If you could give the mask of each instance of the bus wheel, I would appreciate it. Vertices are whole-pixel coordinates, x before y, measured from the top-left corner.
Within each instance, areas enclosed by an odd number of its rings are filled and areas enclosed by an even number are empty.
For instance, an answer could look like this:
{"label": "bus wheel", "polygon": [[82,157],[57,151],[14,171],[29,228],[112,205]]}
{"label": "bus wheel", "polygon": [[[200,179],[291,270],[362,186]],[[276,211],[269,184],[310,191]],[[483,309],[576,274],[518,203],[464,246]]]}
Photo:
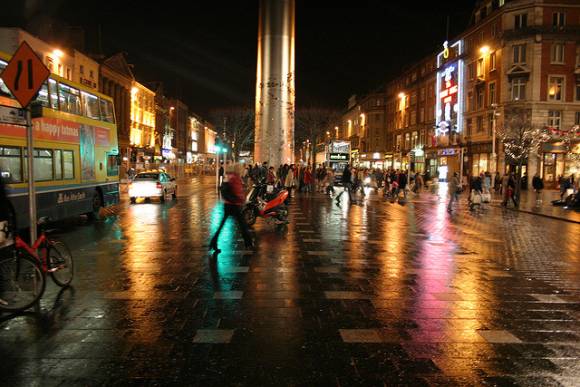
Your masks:
{"label": "bus wheel", "polygon": [[136,202],[136,198],[134,197],[130,197],[130,202],[131,204],[135,204]]}
{"label": "bus wheel", "polygon": [[90,219],[96,220],[100,219],[100,211],[103,206],[103,205],[100,193],[96,190],[93,194],[92,203],[92,211],[87,214]]}

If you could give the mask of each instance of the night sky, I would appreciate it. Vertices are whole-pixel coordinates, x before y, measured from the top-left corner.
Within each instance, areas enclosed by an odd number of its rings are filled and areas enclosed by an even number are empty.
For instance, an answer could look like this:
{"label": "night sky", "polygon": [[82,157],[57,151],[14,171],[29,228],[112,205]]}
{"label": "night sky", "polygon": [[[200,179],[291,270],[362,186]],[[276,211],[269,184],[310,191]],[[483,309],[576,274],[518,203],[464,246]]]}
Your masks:
{"label": "night sky", "polygon": [[[153,2],[116,0],[91,3],[68,0],[14,0],[0,15],[1,26],[18,26],[31,29],[41,25],[59,26],[63,23],[84,28],[86,36],[86,51],[108,55],[125,50],[139,82],[163,81],[168,96],[180,97],[197,113],[206,114],[210,109],[233,106],[252,106],[255,93],[258,0],[225,1]],[[449,37],[453,37],[467,27],[475,0],[456,0],[443,2],[368,0],[352,1],[345,5],[338,1],[318,0],[297,0],[296,72],[297,104],[299,108],[312,106],[345,109],[349,95],[368,92],[398,73],[407,64],[439,49],[446,35],[446,18],[450,16]],[[102,38],[100,48],[98,37],[99,25]]]}

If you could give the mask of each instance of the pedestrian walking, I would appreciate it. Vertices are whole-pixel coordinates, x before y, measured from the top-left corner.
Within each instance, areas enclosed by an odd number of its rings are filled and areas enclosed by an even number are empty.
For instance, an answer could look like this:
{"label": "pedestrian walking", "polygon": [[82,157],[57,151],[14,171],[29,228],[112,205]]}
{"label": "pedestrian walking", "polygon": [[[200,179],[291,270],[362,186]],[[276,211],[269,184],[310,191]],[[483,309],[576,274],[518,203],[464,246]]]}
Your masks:
{"label": "pedestrian walking", "polygon": [[452,212],[452,208],[453,202],[459,201],[458,200],[458,196],[460,188],[460,183],[457,172],[454,172],[453,175],[449,181],[448,188],[449,200],[447,208],[447,211],[451,213]]}
{"label": "pedestrian walking", "polygon": [[344,167],[343,174],[342,173],[341,181],[343,185],[343,191],[339,193],[335,200],[336,200],[337,204],[341,203],[340,202],[340,198],[345,191],[349,192],[348,193],[349,199],[349,203],[353,202],[352,201],[352,195],[351,191],[352,189],[351,176],[351,172],[348,164]]}
{"label": "pedestrian walking", "polygon": [[536,194],[536,198],[535,200],[536,206],[540,206],[542,203],[542,191],[544,188],[544,184],[543,179],[539,176],[540,175],[536,172],[532,180],[532,186]]}
{"label": "pedestrian walking", "polygon": [[222,185],[221,191],[224,202],[224,216],[209,245],[210,250],[214,249],[214,254],[217,254],[221,252],[218,246],[218,241],[219,235],[228,217],[232,216],[236,221],[241,232],[247,248],[253,247],[253,242],[247,225],[242,215],[241,210],[245,200],[241,177],[238,172],[235,170],[226,174],[224,183]]}
{"label": "pedestrian walking", "polygon": [[285,187],[288,192],[288,198],[292,198],[292,189],[295,183],[294,174],[295,173],[294,168],[294,164],[292,164],[287,172],[285,177],[284,184]]}
{"label": "pedestrian walking", "polygon": [[398,180],[399,189],[403,191],[403,195],[405,200],[407,199],[407,189],[406,191],[408,179],[406,171],[402,171],[399,175]]}

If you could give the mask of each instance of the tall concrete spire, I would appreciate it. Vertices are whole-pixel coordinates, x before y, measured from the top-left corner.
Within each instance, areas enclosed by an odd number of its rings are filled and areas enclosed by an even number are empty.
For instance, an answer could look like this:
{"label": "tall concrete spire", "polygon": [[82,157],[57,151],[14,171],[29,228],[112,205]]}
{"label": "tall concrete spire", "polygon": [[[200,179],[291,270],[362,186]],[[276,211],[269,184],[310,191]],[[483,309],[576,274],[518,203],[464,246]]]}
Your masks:
{"label": "tall concrete spire", "polygon": [[257,65],[254,161],[261,162],[268,161],[270,165],[277,166],[281,164],[294,162],[294,122],[295,98],[295,0],[260,0]]}

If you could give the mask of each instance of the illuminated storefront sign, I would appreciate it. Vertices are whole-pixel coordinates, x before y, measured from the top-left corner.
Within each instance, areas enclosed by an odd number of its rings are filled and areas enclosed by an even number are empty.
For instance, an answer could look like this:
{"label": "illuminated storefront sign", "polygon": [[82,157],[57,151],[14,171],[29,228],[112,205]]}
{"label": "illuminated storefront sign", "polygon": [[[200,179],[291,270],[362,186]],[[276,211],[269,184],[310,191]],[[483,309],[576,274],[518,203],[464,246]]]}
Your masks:
{"label": "illuminated storefront sign", "polygon": [[334,153],[346,153],[346,154],[350,153],[350,142],[346,141],[333,141],[331,145],[331,152]]}
{"label": "illuminated storefront sign", "polygon": [[444,49],[437,57],[437,64],[438,70],[437,74],[436,97],[436,135],[447,135],[451,132],[461,132],[463,125],[463,99],[464,63],[460,56],[463,52],[463,45],[461,39],[449,47],[447,42],[444,43]]}
{"label": "illuminated storefront sign", "polygon": [[330,153],[329,156],[329,160],[334,161],[344,161],[348,160],[348,154],[340,153]]}

